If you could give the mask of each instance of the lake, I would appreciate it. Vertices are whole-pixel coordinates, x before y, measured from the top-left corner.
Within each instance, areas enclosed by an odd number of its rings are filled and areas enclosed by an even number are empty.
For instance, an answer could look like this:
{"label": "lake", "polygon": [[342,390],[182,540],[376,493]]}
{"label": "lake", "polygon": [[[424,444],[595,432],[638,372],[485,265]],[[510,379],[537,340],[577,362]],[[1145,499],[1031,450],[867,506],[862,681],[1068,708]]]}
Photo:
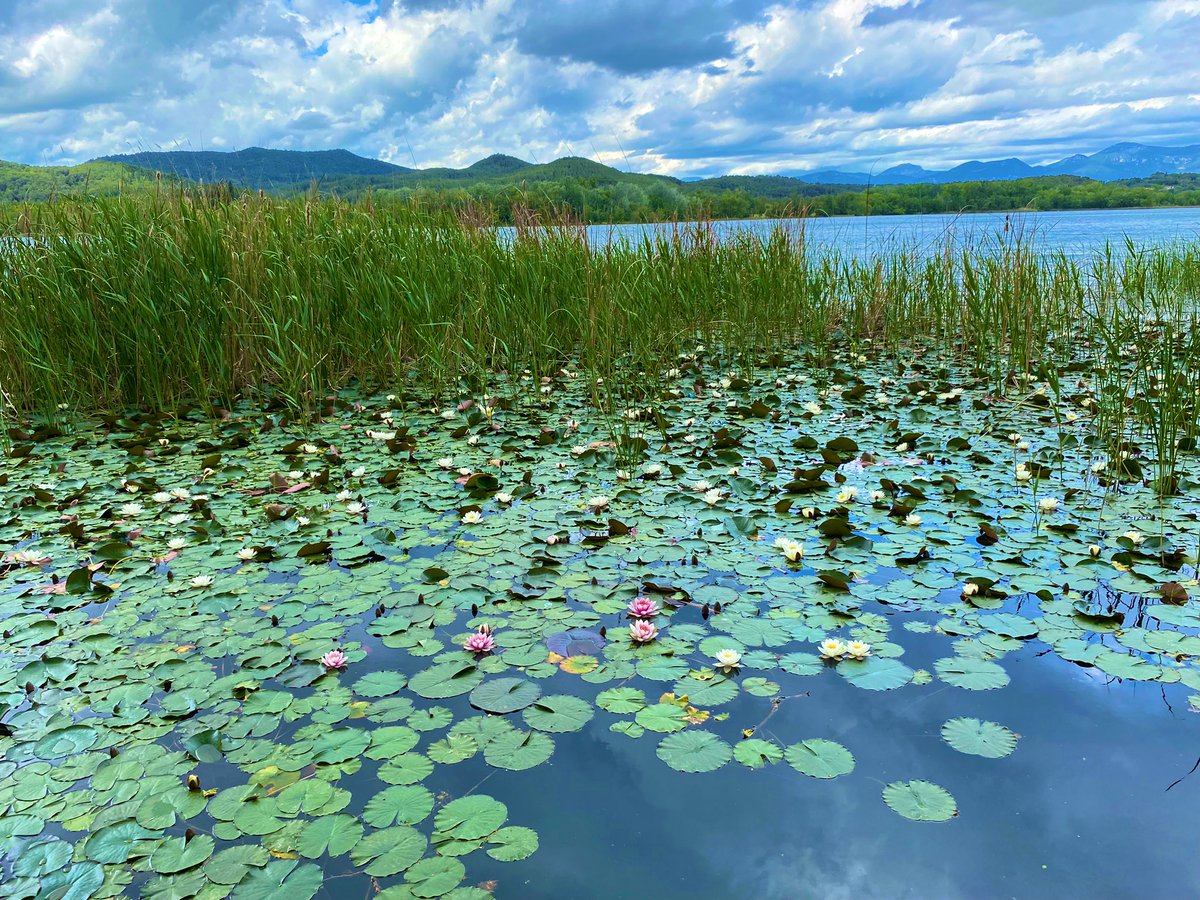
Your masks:
{"label": "lake", "polygon": [[[1060,251],[1074,257],[1082,257],[1103,249],[1110,242],[1118,252],[1123,251],[1126,237],[1142,248],[1200,239],[1200,208],[1175,208],[1059,211],[1018,213],[971,213],[955,215],[917,215],[809,218],[803,221],[805,237],[814,246],[862,256],[901,248],[932,252],[943,249],[949,237],[959,244],[993,241],[1007,229],[1009,238],[1019,229],[1047,252]],[[597,243],[623,239],[636,240],[647,234],[671,227],[667,225],[589,226],[589,237]],[[744,220],[714,222],[716,233],[725,237],[738,232],[765,234],[778,225],[799,226],[795,220]]]}

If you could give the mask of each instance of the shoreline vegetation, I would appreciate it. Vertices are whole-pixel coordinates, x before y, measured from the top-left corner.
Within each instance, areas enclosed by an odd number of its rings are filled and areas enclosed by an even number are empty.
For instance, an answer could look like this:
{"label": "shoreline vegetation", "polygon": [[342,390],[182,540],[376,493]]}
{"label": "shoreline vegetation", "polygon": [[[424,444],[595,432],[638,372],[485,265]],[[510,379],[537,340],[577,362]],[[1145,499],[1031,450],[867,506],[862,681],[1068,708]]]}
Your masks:
{"label": "shoreline vegetation", "polygon": [[384,203],[415,203],[426,209],[476,213],[487,209],[494,225],[514,225],[531,212],[541,217],[597,225],[669,223],[680,220],[727,220],[870,215],[957,214],[972,212],[1017,212],[1200,206],[1200,175],[1164,174],[1106,182],[1068,175],[926,184],[819,184],[782,176],[726,176],[686,182],[660,176],[627,173],[583,159],[565,159],[541,166],[527,166],[514,172],[478,164],[478,170],[410,172],[398,175],[361,174],[331,175],[294,181],[294,171],[279,180],[260,180],[260,186],[227,181],[197,182],[180,175],[108,161],[96,161],[72,167],[34,167],[0,161],[0,204],[34,204],[98,197],[154,195],[165,191],[196,192],[227,200],[260,195]]}
{"label": "shoreline vegetation", "polygon": [[535,385],[566,367],[582,373],[599,408],[615,409],[658,391],[697,343],[711,345],[733,367],[800,353],[819,367],[843,352],[913,359],[929,348],[946,351],[1003,397],[1035,376],[1052,384],[1084,376],[1097,380],[1099,432],[1118,449],[1140,421],[1168,460],[1196,437],[1200,366],[1200,245],[1109,248],[1084,260],[1043,253],[1018,227],[978,245],[947,244],[935,255],[898,250],[865,259],[806,244],[803,221],[783,223],[768,234],[717,239],[711,222],[680,226],[639,240],[590,245],[584,226],[544,222],[531,210],[510,236],[495,231],[488,211],[426,210],[411,204],[246,197],[230,202],[173,193],[147,197],[71,202],[22,209],[3,231],[40,238],[9,253],[0,272],[0,381],[6,418],[134,408],[170,413],[198,406],[211,413],[250,400],[311,417],[330,407],[330,395],[346,385],[371,390],[418,384],[426,397],[495,383]]}

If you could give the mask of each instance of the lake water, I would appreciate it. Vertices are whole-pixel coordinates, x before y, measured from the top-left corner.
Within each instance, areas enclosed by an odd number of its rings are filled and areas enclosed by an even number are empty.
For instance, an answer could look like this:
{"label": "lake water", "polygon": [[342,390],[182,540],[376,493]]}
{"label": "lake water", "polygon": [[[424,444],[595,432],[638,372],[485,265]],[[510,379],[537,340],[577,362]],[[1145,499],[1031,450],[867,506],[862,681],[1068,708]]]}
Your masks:
{"label": "lake water", "polygon": [[[1061,251],[1072,256],[1087,256],[1111,243],[1121,251],[1127,237],[1139,248],[1200,240],[1200,208],[1163,208],[1151,209],[1092,210],[1015,213],[992,213],[815,218],[803,220],[804,235],[811,245],[861,256],[901,248],[934,251],[943,249],[949,237],[959,244],[991,241],[1019,230],[1046,251]],[[659,230],[670,229],[670,225],[617,225],[589,227],[589,237],[598,244],[621,239],[635,240]],[[794,228],[801,224],[792,220],[739,220],[714,223],[717,234],[726,237],[741,232],[764,234],[783,222]]]}

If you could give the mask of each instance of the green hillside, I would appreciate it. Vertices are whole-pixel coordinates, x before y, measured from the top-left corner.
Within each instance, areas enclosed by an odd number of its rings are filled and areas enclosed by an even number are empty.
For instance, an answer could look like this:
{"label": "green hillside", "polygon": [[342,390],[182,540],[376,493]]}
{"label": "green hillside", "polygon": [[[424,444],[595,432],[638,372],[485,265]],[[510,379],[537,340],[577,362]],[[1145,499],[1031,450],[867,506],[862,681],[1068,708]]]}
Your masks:
{"label": "green hillside", "polygon": [[42,202],[58,196],[110,196],[125,192],[144,190],[157,184],[159,180],[156,174],[148,170],[110,162],[91,162],[69,167],[55,166],[31,166],[15,163],[0,161],[0,203],[23,202]]}
{"label": "green hillside", "polygon": [[404,167],[374,159],[363,158],[343,149],[320,151],[293,151],[253,147],[231,152],[207,151],[181,151],[147,152],[102,157],[96,161],[115,162],[171,174],[180,178],[207,183],[227,182],[237,187],[277,191],[286,191],[307,186],[311,181],[346,176],[387,176],[414,171]]}

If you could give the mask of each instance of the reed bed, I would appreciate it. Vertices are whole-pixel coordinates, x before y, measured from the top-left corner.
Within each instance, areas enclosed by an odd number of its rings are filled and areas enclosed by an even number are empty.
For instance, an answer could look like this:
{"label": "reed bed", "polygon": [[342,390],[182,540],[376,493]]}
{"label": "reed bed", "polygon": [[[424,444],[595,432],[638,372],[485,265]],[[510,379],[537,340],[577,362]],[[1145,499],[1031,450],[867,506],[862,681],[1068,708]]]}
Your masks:
{"label": "reed bed", "polygon": [[[528,224],[511,233],[438,213],[403,205],[254,197],[230,201],[166,193],[153,197],[78,201],[0,211],[0,232],[33,240],[0,256],[0,383],[8,414],[69,408],[175,410],[183,405],[222,406],[268,393],[297,411],[311,410],[339,386],[390,387],[414,378],[432,393],[464,379],[577,365],[612,392],[648,385],[698,342],[718,345],[733,358],[804,349],[818,360],[840,346],[881,353],[918,345],[947,347],[1002,386],[1015,373],[1046,372],[1082,355],[1092,357],[1111,378],[1109,393],[1175,408],[1171,434],[1194,433],[1197,362],[1196,299],[1200,292],[1200,247],[1184,245],[1145,251],[1125,245],[1084,261],[1041,252],[1036,241],[1015,232],[971,247],[949,243],[936,255],[901,249],[870,259],[810,248],[800,219],[761,238],[748,234],[720,242],[706,223],[679,226],[636,241],[591,246],[580,226]],[[1107,413],[1123,426],[1124,400]]]}

